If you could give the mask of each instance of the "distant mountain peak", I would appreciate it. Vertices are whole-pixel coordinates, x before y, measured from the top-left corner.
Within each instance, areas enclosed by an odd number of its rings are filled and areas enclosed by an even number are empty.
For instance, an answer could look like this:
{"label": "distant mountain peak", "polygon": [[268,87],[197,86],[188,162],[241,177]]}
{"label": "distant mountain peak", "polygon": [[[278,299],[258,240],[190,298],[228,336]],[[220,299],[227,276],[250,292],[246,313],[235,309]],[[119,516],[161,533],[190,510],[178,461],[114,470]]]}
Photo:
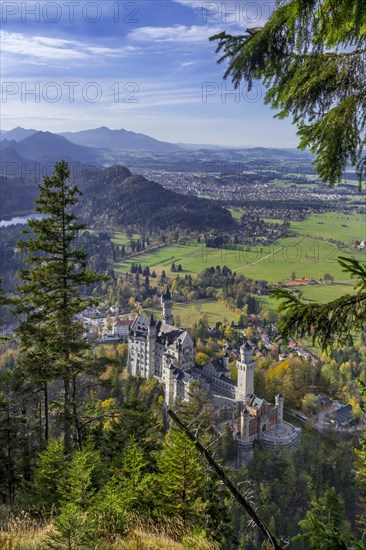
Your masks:
{"label": "distant mountain peak", "polygon": [[32,129],[26,129],[19,126],[17,126],[17,127],[9,131],[2,131],[1,133],[2,137],[11,140],[18,142],[38,132],[38,130]]}
{"label": "distant mountain peak", "polygon": [[70,141],[79,145],[108,149],[119,150],[149,152],[169,152],[183,150],[180,146],[171,143],[160,141],[147,135],[124,129],[118,129],[112,130],[105,126],[99,128],[74,132],[68,132],[60,134]]}

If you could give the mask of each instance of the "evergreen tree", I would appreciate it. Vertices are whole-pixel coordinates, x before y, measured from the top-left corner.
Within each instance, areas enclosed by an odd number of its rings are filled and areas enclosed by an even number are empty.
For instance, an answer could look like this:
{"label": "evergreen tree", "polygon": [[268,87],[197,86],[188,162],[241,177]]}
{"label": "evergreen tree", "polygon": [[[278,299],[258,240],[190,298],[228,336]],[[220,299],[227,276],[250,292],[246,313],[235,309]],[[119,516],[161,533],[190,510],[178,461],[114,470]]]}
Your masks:
{"label": "evergreen tree", "polygon": [[60,481],[59,490],[61,497],[61,505],[71,503],[83,511],[87,510],[97,489],[98,485],[102,484],[103,479],[102,470],[102,465],[99,452],[95,448],[91,440],[88,439],[83,449],[74,453],[71,460],[67,465],[63,476]]}
{"label": "evergreen tree", "polygon": [[88,511],[92,504],[94,496],[98,488],[97,480],[102,484],[102,467],[99,452],[94,449],[92,444],[89,440],[82,450],[75,452],[71,460],[68,464],[58,486],[58,490],[61,497],[60,511],[54,523],[55,530],[51,532],[47,541],[50,548],[58,549],[65,547],[71,549],[86,548],[96,536],[94,523]]}
{"label": "evergreen tree", "polygon": [[63,380],[64,394],[64,429],[65,451],[70,453],[72,442],[72,427],[76,428],[77,439],[80,447],[81,441],[76,397],[77,389],[76,385],[79,373],[87,371],[89,366],[85,353],[89,350],[89,342],[83,337],[84,329],[82,323],[74,317],[93,301],[84,299],[80,295],[80,288],[100,280],[100,275],[87,269],[87,260],[85,252],[74,244],[79,232],[84,229],[70,209],[76,205],[80,193],[76,187],[68,183],[70,172],[68,165],[63,161],[55,165],[55,173],[49,177],[45,177],[43,183],[39,185],[40,193],[36,201],[36,212],[45,215],[40,219],[29,219],[25,238],[18,243],[19,249],[27,254],[25,259],[26,267],[20,270],[19,275],[22,282],[18,288],[17,311],[23,318],[17,333],[20,338],[20,366],[29,378],[37,385],[43,385],[44,391],[45,425],[45,438],[48,439],[48,381],[61,378]]}
{"label": "evergreen tree", "polygon": [[60,491],[60,485],[64,472],[66,466],[64,448],[63,444],[56,440],[50,442],[44,452],[39,455],[37,459],[34,474],[34,479],[30,489],[30,505],[40,513],[48,515],[52,514],[59,506],[61,496]]}
{"label": "evergreen tree", "polygon": [[360,182],[366,170],[366,158],[364,154],[366,122],[365,61],[365,33],[366,5],[364,0],[311,0],[300,2],[296,0],[280,0],[263,27],[249,28],[244,35],[234,36],[223,32],[209,38],[218,41],[217,52],[223,53],[217,62],[229,61],[224,77],[231,77],[234,85],[238,87],[243,79],[250,90],[257,79],[267,87],[265,102],[275,109],[279,109],[278,118],[292,117],[293,122],[298,128],[301,149],[309,148],[317,156],[314,164],[322,179],[332,184],[341,180],[342,172],[349,162],[356,167]]}
{"label": "evergreen tree", "polygon": [[153,477],[149,471],[149,463],[143,451],[134,438],[131,438],[123,452],[114,463],[112,470],[112,477],[102,490],[98,498],[98,502],[102,503],[105,494],[110,496],[114,495],[115,501],[119,501],[119,507],[124,509],[127,512],[138,511],[142,513],[147,513],[150,509],[153,498]]}
{"label": "evergreen tree", "polygon": [[158,467],[160,472],[158,476],[159,484],[159,500],[160,508],[166,515],[174,517],[179,516],[186,522],[197,525],[201,524],[205,508],[205,504],[202,498],[204,492],[206,475],[202,465],[200,456],[194,445],[183,432],[172,429],[167,434],[162,452],[158,455],[157,460]]}
{"label": "evergreen tree", "polygon": [[337,496],[334,487],[326,492],[322,498],[311,503],[311,510],[307,512],[305,518],[299,522],[302,533],[296,536],[294,540],[303,540],[308,542],[311,549],[316,550],[320,549],[325,550],[360,550],[364,549],[363,543],[358,542],[351,538],[347,532],[347,528],[344,524],[343,516],[344,508],[343,504]]}

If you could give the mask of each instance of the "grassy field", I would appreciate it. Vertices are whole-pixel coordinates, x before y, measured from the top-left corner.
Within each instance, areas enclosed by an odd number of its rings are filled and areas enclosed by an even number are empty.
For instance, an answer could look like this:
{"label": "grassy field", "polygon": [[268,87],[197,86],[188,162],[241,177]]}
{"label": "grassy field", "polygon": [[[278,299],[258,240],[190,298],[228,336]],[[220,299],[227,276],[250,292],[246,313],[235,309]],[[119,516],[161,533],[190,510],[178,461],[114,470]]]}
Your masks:
{"label": "grassy field", "polygon": [[239,221],[243,213],[243,211],[241,209],[237,208],[229,208],[228,210],[231,212],[232,216],[235,220]]}
{"label": "grassy field", "polygon": [[[326,213],[309,216],[306,220],[291,223],[291,227],[299,237],[282,239],[270,246],[260,246],[248,248],[241,245],[235,250],[206,248],[205,244],[192,239],[186,244],[165,246],[149,253],[144,253],[129,260],[117,263],[113,266],[117,272],[123,273],[130,270],[131,262],[151,267],[159,276],[164,270],[169,277],[173,275],[170,269],[173,263],[182,265],[183,273],[197,274],[207,267],[221,265],[227,265],[230,269],[255,280],[264,279],[270,282],[286,282],[294,272],[297,277],[311,277],[318,281],[326,273],[330,273],[338,284],[330,285],[318,285],[302,288],[304,296],[312,300],[324,301],[340,296],[344,290],[343,283],[352,283],[338,264],[337,259],[340,255],[351,256],[347,251],[352,241],[366,239],[366,224],[363,216],[359,215],[350,216],[338,213]],[[346,249],[340,249],[334,244],[327,241],[330,237],[345,244]],[[358,259],[366,260],[366,253],[355,250],[351,253]],[[115,238],[120,244],[128,242],[123,233],[116,233]],[[239,210],[234,210],[238,216]]]}
{"label": "grassy field", "polygon": [[361,215],[348,215],[336,212],[329,212],[325,213],[310,215],[307,219],[300,222],[291,222],[291,228],[299,235],[307,235],[315,238],[334,239],[343,242],[347,247],[356,240],[360,241],[366,239],[366,217]]}
{"label": "grassy field", "polygon": [[[253,247],[247,250],[212,249],[206,248],[205,244],[192,241],[185,245],[178,245],[163,247],[150,253],[145,253],[128,260],[116,263],[114,267],[119,272],[129,271],[131,263],[137,263],[143,266],[148,265],[160,275],[163,269],[169,276],[172,263],[181,264],[184,273],[196,274],[207,267],[226,264],[230,269],[254,279],[265,279],[272,282],[283,281],[291,277],[292,272],[295,272],[297,277],[312,277],[317,280],[327,272],[333,275],[336,281],[344,282],[346,278],[337,261],[340,252],[334,244],[314,239],[301,237],[281,239],[275,245],[259,247]],[[364,253],[357,252],[356,257],[364,258]]]}
{"label": "grassy field", "polygon": [[[240,314],[238,312],[230,310],[224,303],[214,300],[207,299],[195,301],[188,303],[174,303],[173,313],[175,317],[179,317],[181,326],[186,327],[191,327],[201,319],[203,315],[207,315],[209,325],[213,325],[218,321],[231,323],[231,321],[238,322]],[[336,284],[332,285],[317,285],[311,286],[301,289],[305,298],[310,301],[323,302],[337,298],[346,293],[352,293],[354,286],[347,284]],[[277,311],[278,302],[270,296],[262,296],[258,298],[265,307],[273,311]],[[156,316],[160,318],[161,312],[161,308],[153,308],[146,313],[150,314],[152,311]]]}
{"label": "grassy field", "polygon": [[[224,303],[211,299],[201,300],[188,303],[174,303],[173,313],[175,318],[179,317],[181,326],[186,327],[192,327],[203,315],[207,315],[209,325],[213,325],[218,321],[231,323],[231,321],[237,322],[239,319],[239,314],[229,309]],[[159,319],[161,315],[161,309],[159,308],[151,310]]]}
{"label": "grassy field", "polygon": [[355,291],[352,283],[345,283],[341,284],[325,284],[310,286],[306,287],[301,290],[305,298],[310,301],[319,302],[326,302],[340,297],[344,294],[351,294]]}
{"label": "grassy field", "polygon": [[129,244],[131,240],[136,240],[140,238],[140,234],[133,234],[132,237],[126,236],[128,235],[124,232],[115,232],[112,238],[112,239],[115,244],[123,245]]}

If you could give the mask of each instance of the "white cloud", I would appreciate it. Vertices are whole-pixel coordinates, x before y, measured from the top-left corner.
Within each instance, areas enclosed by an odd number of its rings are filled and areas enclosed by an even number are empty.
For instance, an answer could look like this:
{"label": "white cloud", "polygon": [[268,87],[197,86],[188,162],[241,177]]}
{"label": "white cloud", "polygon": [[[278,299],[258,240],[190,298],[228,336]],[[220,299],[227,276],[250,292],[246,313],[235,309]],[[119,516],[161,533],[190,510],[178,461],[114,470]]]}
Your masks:
{"label": "white cloud", "polygon": [[208,38],[214,34],[220,32],[220,28],[215,28],[204,26],[198,26],[194,25],[190,27],[183,25],[175,25],[171,27],[142,27],[133,31],[129,34],[129,38],[136,41],[153,42],[185,43],[198,44],[208,42]]}
{"label": "white cloud", "polygon": [[54,39],[45,37],[29,36],[18,33],[10,33],[2,31],[0,35],[3,54],[14,54],[29,57],[33,57],[55,59],[84,59],[88,56],[84,52],[80,51],[75,47],[75,43],[70,41]]}
{"label": "white cloud", "polygon": [[40,36],[32,36],[19,33],[12,33],[1,31],[0,36],[2,54],[13,55],[31,58],[35,58],[38,60],[51,59],[58,60],[85,60],[94,55],[103,56],[115,56],[117,57],[130,55],[138,49],[131,47],[115,49],[103,47],[98,47],[80,42]]}
{"label": "white cloud", "polygon": [[176,3],[181,4],[185,6],[194,8],[195,9],[199,9],[201,10],[204,3],[204,2],[197,0],[172,0]]}
{"label": "white cloud", "polygon": [[256,0],[252,2],[245,0],[228,0],[224,1],[218,0],[172,0],[176,3],[191,8],[200,13],[201,20],[203,24],[215,24],[219,23],[224,24],[230,27],[238,25],[242,29],[247,27],[263,25],[275,8],[276,4],[275,0]]}
{"label": "white cloud", "polygon": [[188,62],[184,62],[180,63],[180,66],[186,68],[184,67],[189,67],[195,65],[195,61],[186,61]]}

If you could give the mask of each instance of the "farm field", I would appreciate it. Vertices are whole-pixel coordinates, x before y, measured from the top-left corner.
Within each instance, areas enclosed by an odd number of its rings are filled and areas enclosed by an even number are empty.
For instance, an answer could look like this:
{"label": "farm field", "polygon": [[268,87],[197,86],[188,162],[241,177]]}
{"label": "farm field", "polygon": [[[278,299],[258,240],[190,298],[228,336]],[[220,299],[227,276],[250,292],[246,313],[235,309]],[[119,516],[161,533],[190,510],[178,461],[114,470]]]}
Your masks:
{"label": "farm field", "polygon": [[[197,274],[207,267],[219,265],[226,265],[231,269],[254,279],[265,279],[272,282],[283,281],[291,277],[292,272],[295,272],[297,277],[312,277],[317,280],[327,272],[333,275],[336,281],[345,282],[346,278],[336,259],[341,254],[333,243],[303,237],[282,239],[272,246],[254,247],[247,250],[214,249],[206,248],[205,244],[193,241],[185,245],[176,245],[163,247],[150,253],[142,254],[131,259],[113,264],[116,272],[125,272],[130,270],[131,263],[137,263],[155,270],[157,274],[161,274],[162,270],[171,275],[170,269],[173,262],[182,265],[183,273]],[[362,258],[365,256],[359,252],[355,256]]]}
{"label": "farm field", "polygon": [[340,297],[345,294],[351,294],[355,291],[352,283],[342,284],[328,284],[316,285],[305,287],[301,290],[305,298],[310,301],[319,302],[325,302],[336,299]]}
{"label": "farm field", "polygon": [[[343,242],[347,249],[352,241],[366,239],[366,227],[364,216],[360,215],[351,216],[339,213],[325,213],[310,216],[306,220],[291,223],[291,228],[298,233],[299,237],[282,239],[269,246],[260,246],[247,248],[240,244],[240,250],[220,249],[211,249],[193,239],[186,244],[170,245],[114,264],[115,271],[121,273],[130,271],[131,263],[141,264],[143,267],[147,265],[159,275],[164,270],[168,276],[175,276],[171,271],[172,262],[183,267],[182,277],[186,273],[194,275],[211,266],[224,265],[235,271],[255,280],[263,279],[273,282],[286,282],[294,272],[297,278],[310,277],[318,281],[326,273],[330,273],[338,284],[302,287],[303,295],[311,300],[325,301],[339,297],[345,290],[342,283],[349,283],[352,289],[352,283],[342,270],[337,261],[338,255],[351,256],[366,260],[366,253],[356,250],[349,251],[338,249],[336,245],[326,240],[330,238]],[[128,239],[122,232],[115,235],[116,242],[126,243]]]}
{"label": "farm field", "polygon": [[140,238],[140,234],[135,233],[130,237],[124,232],[115,232],[112,238],[113,242],[116,244],[122,245],[124,244],[125,245],[130,243],[131,239],[136,240]]}
{"label": "farm field", "polygon": [[[179,317],[181,326],[191,328],[203,315],[207,315],[209,325],[213,325],[218,321],[231,323],[231,321],[237,322],[239,319],[239,314],[227,308],[224,303],[212,299],[200,300],[187,303],[174,303],[173,310],[174,317]],[[156,316],[160,318],[161,314],[161,308],[151,309],[151,310]]]}
{"label": "farm field", "polygon": [[333,239],[344,243],[347,247],[356,240],[360,241],[366,239],[366,217],[360,214],[352,216],[336,212],[329,212],[320,214],[313,214],[306,219],[300,222],[292,222],[290,228],[295,231],[298,235],[306,235],[314,238]]}

